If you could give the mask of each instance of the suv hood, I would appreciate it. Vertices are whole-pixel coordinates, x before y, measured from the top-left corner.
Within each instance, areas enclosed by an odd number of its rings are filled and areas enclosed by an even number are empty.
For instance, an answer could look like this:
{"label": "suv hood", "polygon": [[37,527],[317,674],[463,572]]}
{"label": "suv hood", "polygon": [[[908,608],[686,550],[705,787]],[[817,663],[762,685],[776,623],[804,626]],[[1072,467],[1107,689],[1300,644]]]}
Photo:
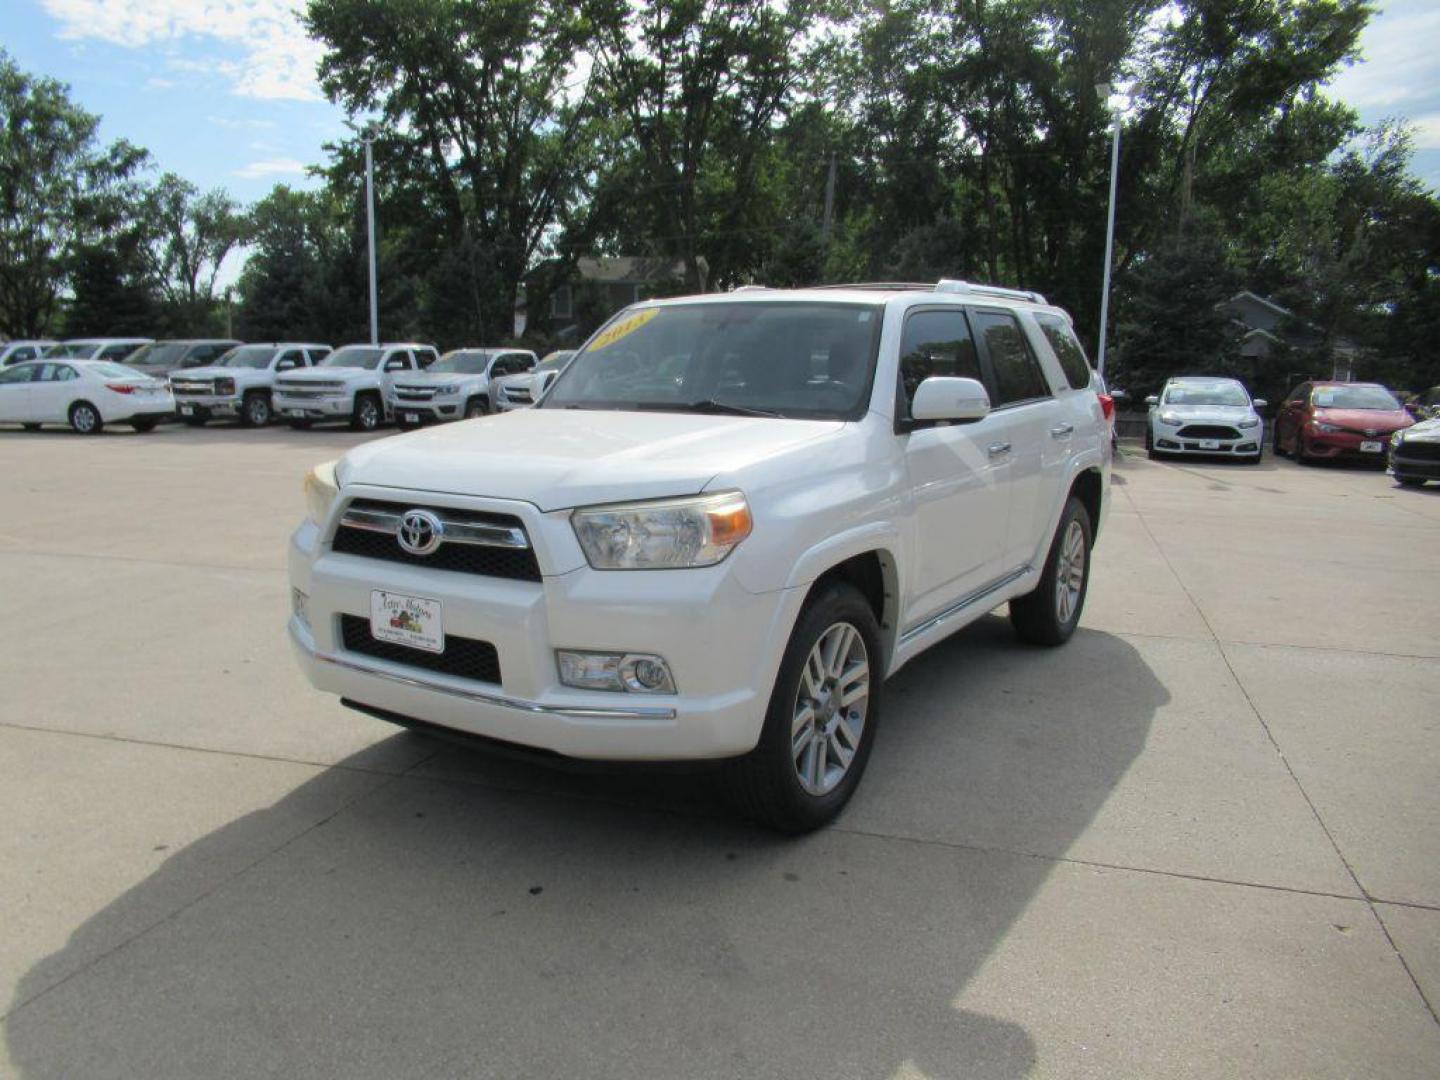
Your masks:
{"label": "suv hood", "polygon": [[797,447],[836,435],[845,425],[841,422],[700,415],[680,413],[526,409],[466,422],[447,424],[365,444],[348,452],[340,470],[343,486],[358,484],[527,501],[546,511],[612,502],[671,497],[700,493],[714,476],[768,460]]}
{"label": "suv hood", "polygon": [[432,387],[454,384],[458,385],[470,380],[485,379],[484,374],[468,374],[452,372],[433,373],[428,371],[395,372],[396,384]]}
{"label": "suv hood", "polygon": [[204,379],[223,378],[235,378],[239,381],[258,375],[263,375],[267,373],[264,369],[236,368],[213,366],[208,366],[189,368],[172,372],[173,375],[186,378],[193,377]]}

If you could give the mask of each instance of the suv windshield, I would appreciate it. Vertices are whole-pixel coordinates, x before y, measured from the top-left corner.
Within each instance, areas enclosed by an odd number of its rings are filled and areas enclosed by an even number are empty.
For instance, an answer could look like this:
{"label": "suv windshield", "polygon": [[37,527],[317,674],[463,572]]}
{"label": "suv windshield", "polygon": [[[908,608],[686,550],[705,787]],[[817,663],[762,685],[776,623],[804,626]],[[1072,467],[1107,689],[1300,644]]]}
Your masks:
{"label": "suv windshield", "polygon": [[55,346],[46,353],[46,358],[73,358],[88,357],[97,350],[98,344],[91,342],[71,342]]}
{"label": "suv windshield", "polygon": [[562,369],[575,354],[574,350],[558,351],[550,353],[533,368],[533,372],[540,373]]}
{"label": "suv windshield", "polygon": [[256,369],[263,369],[267,368],[276,351],[273,346],[263,345],[250,345],[235,348],[227,352],[215,362],[214,366]]}
{"label": "suv windshield", "polygon": [[1383,411],[1395,411],[1400,407],[1392,395],[1381,387],[1347,386],[1338,387],[1318,387],[1313,391],[1312,406],[1319,408],[1326,408]]}
{"label": "suv windshield", "polygon": [[867,406],[883,309],[878,305],[814,301],[800,302],[747,300],[679,304],[628,310],[616,317],[579,352],[555,383],[539,407],[737,413],[808,419],[858,419]]}
{"label": "suv windshield", "polygon": [[127,357],[125,362],[127,366],[178,366],[189,347],[187,342],[158,342],[142,346]]}
{"label": "suv windshield", "polygon": [[492,354],[483,350],[457,350],[447,353],[427,368],[427,372],[438,373],[484,374],[489,359]]}
{"label": "suv windshield", "polygon": [[1191,385],[1173,385],[1166,390],[1163,404],[1172,405],[1225,406],[1242,407],[1250,405],[1248,395],[1239,386],[1222,384],[1209,386]]}
{"label": "suv windshield", "polygon": [[367,346],[345,346],[327,356],[316,366],[329,367],[376,369],[383,354],[383,349]]}

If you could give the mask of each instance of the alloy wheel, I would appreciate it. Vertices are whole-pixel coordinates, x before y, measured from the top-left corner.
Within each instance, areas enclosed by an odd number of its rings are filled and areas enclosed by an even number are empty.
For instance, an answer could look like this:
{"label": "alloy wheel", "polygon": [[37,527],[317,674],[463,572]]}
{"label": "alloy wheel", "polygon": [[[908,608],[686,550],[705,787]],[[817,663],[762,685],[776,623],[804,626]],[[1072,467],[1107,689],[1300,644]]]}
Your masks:
{"label": "alloy wheel", "polygon": [[1084,582],[1086,566],[1086,557],[1084,531],[1079,521],[1071,520],[1065,532],[1058,556],[1055,578],[1057,618],[1062,625],[1068,623],[1078,606]]}
{"label": "alloy wheel", "polygon": [[860,748],[864,732],[870,693],[870,670],[864,638],[850,622],[836,622],[821,635],[812,648],[802,670],[792,716],[791,749],[795,773],[803,789],[812,796],[826,795],[841,783]]}

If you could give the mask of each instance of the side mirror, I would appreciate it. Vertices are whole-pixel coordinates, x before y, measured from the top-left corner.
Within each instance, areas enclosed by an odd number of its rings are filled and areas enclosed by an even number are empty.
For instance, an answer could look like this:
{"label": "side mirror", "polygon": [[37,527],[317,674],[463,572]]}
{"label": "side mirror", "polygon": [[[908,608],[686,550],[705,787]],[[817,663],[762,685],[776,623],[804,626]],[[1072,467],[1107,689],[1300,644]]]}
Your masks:
{"label": "side mirror", "polygon": [[1127,401],[1129,396],[1126,391],[1119,389],[1113,389],[1109,391],[1112,400],[1118,402]]}
{"label": "side mirror", "polygon": [[1154,406],[1159,404],[1159,399],[1158,395],[1148,395],[1145,399],[1146,406]]}
{"label": "side mirror", "polygon": [[1268,406],[1268,401],[1265,399],[1257,399],[1252,400],[1252,404],[1254,408],[1259,409],[1264,408]]}
{"label": "side mirror", "polygon": [[940,421],[973,422],[984,418],[990,412],[990,402],[985,387],[974,378],[933,376],[923,380],[916,389],[911,407],[911,418],[916,421]]}
{"label": "side mirror", "polygon": [[397,371],[406,370],[407,366],[405,360],[397,357],[386,361],[384,367],[384,371]]}

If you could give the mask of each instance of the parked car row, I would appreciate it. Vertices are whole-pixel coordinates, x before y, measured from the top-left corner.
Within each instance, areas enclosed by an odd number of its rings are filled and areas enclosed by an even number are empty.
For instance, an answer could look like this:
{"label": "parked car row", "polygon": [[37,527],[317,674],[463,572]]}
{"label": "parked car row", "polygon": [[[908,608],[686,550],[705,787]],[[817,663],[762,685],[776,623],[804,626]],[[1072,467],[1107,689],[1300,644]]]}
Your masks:
{"label": "parked car row", "polygon": [[[574,353],[551,353],[542,364],[532,351],[512,348],[463,348],[439,356],[434,345],[415,342],[333,346],[310,342],[243,343],[223,339],[156,341],[141,339],[80,339],[64,342],[30,341],[5,343],[0,354],[1,420],[32,428],[49,423],[67,423],[78,431],[95,432],[108,422],[130,422],[131,413],[112,397],[139,391],[93,391],[93,364],[116,366],[115,356],[124,356],[124,379],[107,369],[98,378],[145,388],[141,431],[173,415],[190,426],[202,426],[212,419],[237,419],[243,426],[262,427],[279,418],[297,429],[335,420],[367,432],[393,420],[403,429],[533,405]],[[45,393],[31,392],[44,383]]]}
{"label": "parked car row", "polygon": [[[1400,483],[1413,487],[1440,476],[1440,418],[1417,422],[1413,402],[1402,405],[1398,396],[1380,384],[1313,379],[1297,386],[1279,408],[1270,434],[1275,455],[1291,457],[1299,463],[1332,460],[1383,462]],[[1263,399],[1251,399],[1243,384],[1232,378],[1193,376],[1168,379],[1160,393],[1147,397],[1148,413],[1145,443],[1150,458],[1192,455],[1235,457],[1252,465],[1260,461],[1264,442]]]}

